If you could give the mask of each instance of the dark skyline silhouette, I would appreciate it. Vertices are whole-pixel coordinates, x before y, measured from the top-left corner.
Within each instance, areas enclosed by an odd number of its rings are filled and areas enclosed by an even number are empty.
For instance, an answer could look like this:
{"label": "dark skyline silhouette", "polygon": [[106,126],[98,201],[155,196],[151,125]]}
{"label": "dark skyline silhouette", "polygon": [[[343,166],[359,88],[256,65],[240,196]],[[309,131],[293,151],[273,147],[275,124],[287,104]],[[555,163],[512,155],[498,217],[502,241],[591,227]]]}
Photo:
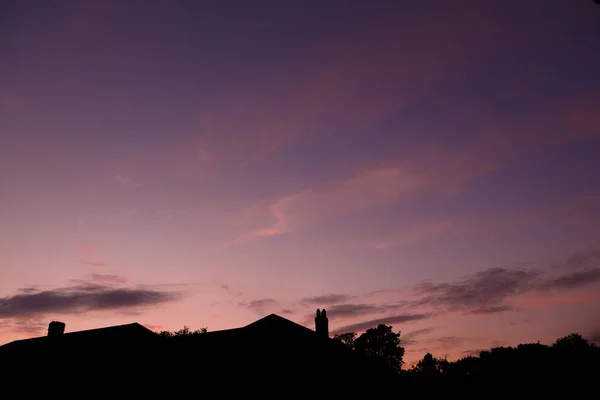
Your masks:
{"label": "dark skyline silhouette", "polygon": [[552,380],[564,385],[590,386],[600,371],[600,348],[576,333],[558,339],[550,346],[538,343],[519,344],[515,347],[496,347],[453,361],[427,354],[413,367],[403,366],[404,349],[401,333],[388,326],[381,324],[358,336],[353,332],[327,337],[328,324],[326,310],[317,309],[314,331],[273,313],[244,327],[211,332],[205,329],[192,331],[186,327],[176,332],[154,332],[136,323],[75,332],[65,332],[65,322],[51,321],[46,336],[16,341],[0,347],[0,373],[6,379],[58,379],[62,376],[78,377],[80,384],[90,383],[95,379],[102,379],[104,389],[138,387],[137,381],[129,379],[134,371],[148,379],[158,379],[153,383],[156,388],[186,388],[192,376],[202,376],[204,389],[218,387],[215,382],[225,379],[259,382],[267,375],[272,383],[283,385],[295,385],[324,380],[340,389],[377,389],[390,390],[413,384],[479,384],[538,387]]}

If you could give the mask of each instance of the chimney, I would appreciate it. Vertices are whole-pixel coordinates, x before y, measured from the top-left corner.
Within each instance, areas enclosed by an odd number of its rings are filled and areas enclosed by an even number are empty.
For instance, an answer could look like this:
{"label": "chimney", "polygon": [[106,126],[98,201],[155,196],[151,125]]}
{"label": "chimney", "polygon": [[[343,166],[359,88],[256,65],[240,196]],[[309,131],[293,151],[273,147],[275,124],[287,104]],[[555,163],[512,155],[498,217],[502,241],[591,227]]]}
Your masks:
{"label": "chimney", "polygon": [[60,336],[64,334],[65,327],[65,323],[57,321],[51,321],[48,327],[48,336],[51,337],[55,337]]}
{"label": "chimney", "polygon": [[317,309],[315,320],[315,330],[318,335],[321,336],[328,338],[329,337],[328,324],[328,319],[326,314],[326,310],[324,308],[323,310]]}

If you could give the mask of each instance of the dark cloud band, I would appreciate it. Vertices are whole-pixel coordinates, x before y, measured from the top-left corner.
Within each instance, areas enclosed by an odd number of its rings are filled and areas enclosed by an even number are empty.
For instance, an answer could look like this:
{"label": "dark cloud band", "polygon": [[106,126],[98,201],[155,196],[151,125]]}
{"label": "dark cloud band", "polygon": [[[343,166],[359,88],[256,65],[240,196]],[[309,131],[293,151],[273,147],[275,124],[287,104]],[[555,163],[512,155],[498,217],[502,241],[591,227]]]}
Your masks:
{"label": "dark cloud band", "polygon": [[22,291],[16,295],[0,298],[0,319],[13,318],[23,318],[48,314],[63,314],[139,307],[157,305],[179,299],[184,294],[180,292],[174,292],[156,289],[131,287],[117,287],[92,282],[88,283],[80,283],[73,286],[48,290],[32,290]]}

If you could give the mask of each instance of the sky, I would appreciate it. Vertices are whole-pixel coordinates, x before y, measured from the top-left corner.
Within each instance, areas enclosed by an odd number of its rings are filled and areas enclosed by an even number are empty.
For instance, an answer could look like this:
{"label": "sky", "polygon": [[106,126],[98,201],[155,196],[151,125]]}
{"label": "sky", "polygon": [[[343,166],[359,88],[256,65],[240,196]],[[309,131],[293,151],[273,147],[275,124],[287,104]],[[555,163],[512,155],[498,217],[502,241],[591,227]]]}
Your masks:
{"label": "sky", "polygon": [[491,347],[533,342],[548,343],[573,332],[600,343],[600,7],[591,0],[505,1],[480,0],[282,1],[74,1],[8,0],[0,4],[0,343],[44,334],[51,319],[66,322],[66,332],[138,321],[153,330],[207,327],[209,331],[240,327],[272,312],[313,329],[316,308],[327,308],[330,333],[360,332],[384,322],[400,332],[408,366],[428,352],[453,360]]}

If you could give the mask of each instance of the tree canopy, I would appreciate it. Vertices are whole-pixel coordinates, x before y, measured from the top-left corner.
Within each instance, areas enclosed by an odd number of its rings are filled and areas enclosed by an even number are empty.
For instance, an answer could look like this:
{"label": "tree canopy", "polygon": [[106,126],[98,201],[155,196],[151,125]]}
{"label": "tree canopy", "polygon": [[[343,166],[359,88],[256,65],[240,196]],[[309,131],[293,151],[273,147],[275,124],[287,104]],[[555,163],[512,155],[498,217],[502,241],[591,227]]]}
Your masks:
{"label": "tree canopy", "polygon": [[388,326],[380,323],[377,327],[369,329],[357,338],[355,332],[342,333],[334,336],[334,339],[338,340],[345,346],[355,351],[370,357],[380,360],[394,370],[400,370],[403,364],[403,357],[406,350],[400,344],[400,332],[394,333],[392,326]]}

